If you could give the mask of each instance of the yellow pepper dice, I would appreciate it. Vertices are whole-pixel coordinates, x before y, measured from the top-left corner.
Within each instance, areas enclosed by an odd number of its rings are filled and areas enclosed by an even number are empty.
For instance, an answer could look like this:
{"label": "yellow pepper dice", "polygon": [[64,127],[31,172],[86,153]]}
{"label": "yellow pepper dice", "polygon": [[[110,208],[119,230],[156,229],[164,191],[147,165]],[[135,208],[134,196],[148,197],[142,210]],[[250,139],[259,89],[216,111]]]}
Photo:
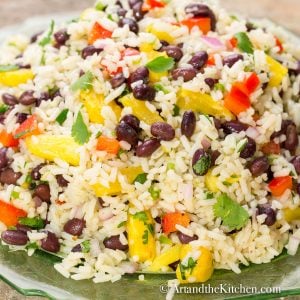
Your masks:
{"label": "yellow pepper dice", "polygon": [[[93,185],[93,188],[95,192],[97,197],[99,197],[113,195],[121,193],[122,189],[121,184],[117,181],[110,183],[109,187],[104,186],[100,183]],[[131,167],[125,168],[120,170],[120,173],[126,177],[128,183],[132,185],[133,182],[139,174],[143,173],[143,169],[139,166],[137,167]]]}
{"label": "yellow pepper dice", "polygon": [[108,104],[104,104],[104,96],[100,94],[97,94],[93,91],[88,91],[86,92],[81,92],[80,97],[89,116],[89,120],[94,123],[103,124],[104,124],[104,119],[101,113],[102,108],[106,105],[111,107],[111,108],[114,112],[116,116],[117,120],[119,120],[121,113],[121,108],[113,101]]}
{"label": "yellow pepper dice", "polygon": [[163,122],[163,120],[159,115],[157,112],[153,112],[149,110],[144,101],[141,101],[136,99],[131,95],[133,94],[128,94],[120,99],[119,101],[126,107],[130,107],[132,110],[133,115],[135,115],[138,119],[143,121],[149,125],[151,125],[156,122]]}
{"label": "yellow pepper dice", "polygon": [[281,64],[277,61],[271,57],[267,55],[266,58],[267,63],[269,67],[270,72],[272,73],[270,78],[269,85],[271,87],[278,87],[281,83],[283,79],[288,73],[288,69]]}
{"label": "yellow pepper dice", "polygon": [[214,193],[218,192],[219,190],[217,185],[218,177],[213,175],[212,174],[212,169],[210,169],[205,176],[205,185],[208,190]]}
{"label": "yellow pepper dice", "polygon": [[146,27],[146,32],[152,33],[154,35],[160,40],[163,40],[169,43],[169,44],[173,44],[174,40],[174,37],[168,33],[177,29],[179,27],[170,24],[168,23],[162,23],[161,21],[161,23],[164,27],[165,31],[160,30],[162,29],[155,28],[157,27],[153,24],[148,25],[147,29]]}
{"label": "yellow pepper dice", "polygon": [[186,90],[182,88],[179,91],[177,95],[178,99],[177,104],[181,109],[186,110],[192,110],[204,114],[211,115],[215,117],[224,117],[229,119],[233,119],[234,117],[229,110],[225,108],[222,104],[218,102],[213,100],[213,99],[210,95],[192,91]]}
{"label": "yellow pepper dice", "polygon": [[300,220],[300,208],[291,209],[287,208],[285,209],[284,210],[284,219],[288,222],[290,222],[296,220]]}
{"label": "yellow pepper dice", "polygon": [[203,247],[200,247],[199,250],[201,252],[200,256],[195,263],[191,268],[185,267],[182,263],[193,250],[192,245],[183,245],[181,249],[180,258],[181,261],[176,270],[176,276],[178,280],[179,278],[180,283],[203,282],[207,281],[212,275],[214,270],[212,253],[207,249]]}
{"label": "yellow pepper dice", "polygon": [[148,269],[149,271],[154,272],[160,271],[162,268],[167,266],[179,260],[180,259],[181,245],[177,245],[173,246],[164,252],[160,255],[155,258],[152,264]]}
{"label": "yellow pepper dice", "polygon": [[128,214],[127,227],[129,250],[130,257],[134,257],[139,262],[152,261],[156,254],[156,248],[154,235],[153,231],[154,225],[154,221],[149,211],[144,212],[140,212],[134,215]]}
{"label": "yellow pepper dice", "polygon": [[28,150],[30,153],[41,158],[46,159],[50,161],[54,161],[56,159],[60,159],[70,164],[75,166],[79,165],[80,161],[80,156],[79,151],[80,145],[76,143],[72,137],[62,136],[53,136],[45,134],[26,138],[25,142]]}
{"label": "yellow pepper dice", "polygon": [[32,71],[28,69],[21,69],[19,70],[14,71],[2,72],[0,74],[0,84],[11,87],[14,87],[27,82],[28,81],[34,78],[34,75]]}

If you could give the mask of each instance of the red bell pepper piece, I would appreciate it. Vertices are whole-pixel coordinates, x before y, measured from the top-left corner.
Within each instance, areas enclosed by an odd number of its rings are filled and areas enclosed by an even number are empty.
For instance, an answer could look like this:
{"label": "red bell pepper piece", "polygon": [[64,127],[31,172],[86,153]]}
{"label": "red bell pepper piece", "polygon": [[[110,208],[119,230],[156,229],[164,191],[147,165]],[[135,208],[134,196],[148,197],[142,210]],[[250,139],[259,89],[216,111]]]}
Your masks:
{"label": "red bell pepper piece", "polygon": [[236,48],[238,43],[237,39],[234,37],[230,39],[229,42],[232,47],[232,48]]}
{"label": "red bell pepper piece", "polygon": [[276,37],[275,36],[276,45],[279,49],[279,53],[282,53],[284,50],[283,46],[280,40]]}
{"label": "red bell pepper piece", "polygon": [[239,85],[233,85],[231,90],[226,96],[224,100],[224,106],[233,113],[233,114],[238,115],[242,112],[247,110],[251,105],[249,97],[240,89]]}
{"label": "red bell pepper piece", "polygon": [[122,50],[121,57],[123,58],[127,56],[132,56],[139,55],[140,53],[137,49],[131,48],[126,48],[123,52]]}
{"label": "red bell pepper piece", "polygon": [[280,145],[274,142],[275,141],[271,141],[263,145],[261,151],[265,154],[269,155],[270,154],[280,154]]}
{"label": "red bell pepper piece", "polygon": [[215,66],[215,59],[213,54],[209,54],[209,56],[206,64],[209,66]]}
{"label": "red bell pepper piece", "polygon": [[292,178],[291,176],[284,176],[282,177],[277,177],[272,180],[269,184],[268,186],[273,196],[278,197],[282,195],[287,189],[292,189],[293,185]]}
{"label": "red bell pepper piece", "polygon": [[147,0],[143,3],[142,7],[142,11],[147,11],[157,8],[161,8],[165,7],[166,4],[164,2],[155,0]]}
{"label": "red bell pepper piece", "polygon": [[18,222],[18,219],[21,217],[25,217],[28,215],[27,214],[24,210],[17,208],[14,206],[1,200],[0,201],[0,221],[4,223],[7,227],[11,226],[15,226]]}
{"label": "red bell pepper piece", "polygon": [[112,32],[104,28],[97,22],[95,22],[92,28],[92,29],[89,34],[88,39],[88,44],[93,45],[96,40],[100,39],[111,38],[112,34]]}
{"label": "red bell pepper piece", "polygon": [[162,228],[164,233],[167,234],[177,231],[176,226],[177,224],[182,226],[187,227],[188,226],[190,222],[190,218],[189,217],[186,213],[175,212],[173,213],[168,213],[163,216],[162,221]]}
{"label": "red bell pepper piece", "polygon": [[195,18],[184,19],[186,20],[181,21],[181,24],[188,27],[190,31],[194,26],[195,26],[199,28],[203,33],[203,34],[207,34],[211,29],[211,19],[209,18],[193,17]]}
{"label": "red bell pepper piece", "polygon": [[16,131],[14,136],[16,139],[20,139],[25,138],[29,136],[36,135],[40,134],[40,131],[38,127],[38,123],[37,119],[35,115],[32,115],[19,126]]}
{"label": "red bell pepper piece", "polygon": [[253,72],[246,80],[244,84],[245,84],[245,87],[249,95],[255,91],[258,87],[260,83],[260,82],[259,78],[256,73]]}
{"label": "red bell pepper piece", "polygon": [[106,137],[104,136],[100,136],[98,139],[97,145],[96,149],[100,151],[105,151],[108,153],[117,155],[119,150],[120,150],[120,145],[119,141],[113,138]]}
{"label": "red bell pepper piece", "polygon": [[0,134],[0,143],[5,147],[17,147],[19,143],[19,140],[15,139],[13,135],[9,133],[7,133],[4,129]]}

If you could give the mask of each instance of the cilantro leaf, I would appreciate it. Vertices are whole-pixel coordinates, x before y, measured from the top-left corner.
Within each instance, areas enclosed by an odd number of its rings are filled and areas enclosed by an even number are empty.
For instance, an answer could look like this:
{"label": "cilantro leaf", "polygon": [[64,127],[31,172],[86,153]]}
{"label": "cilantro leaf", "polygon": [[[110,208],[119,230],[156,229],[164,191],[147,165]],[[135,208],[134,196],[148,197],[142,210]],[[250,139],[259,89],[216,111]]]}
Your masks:
{"label": "cilantro leaf", "polygon": [[238,230],[242,228],[247,222],[249,218],[249,215],[247,211],[241,206],[236,202],[230,198],[227,194],[223,194],[218,197],[217,201],[213,207],[213,209],[215,217],[219,217],[222,219],[223,223],[224,226],[228,226],[230,230],[236,229]]}
{"label": "cilantro leaf", "polygon": [[238,147],[237,151],[238,153],[242,152],[245,148],[247,144],[248,140],[247,138],[244,139],[238,142],[237,147]]}
{"label": "cilantro leaf", "polygon": [[44,220],[39,217],[35,217],[31,218],[27,217],[22,217],[18,219],[19,224],[28,226],[34,229],[41,229],[45,227],[45,223]]}
{"label": "cilantro leaf", "polygon": [[200,176],[201,176],[205,175],[209,168],[211,164],[211,156],[209,155],[203,155],[203,156],[199,158],[197,162],[193,165],[193,169],[195,173],[196,174]]}
{"label": "cilantro leaf", "polygon": [[159,198],[161,190],[159,189],[153,185],[152,184],[148,190],[153,200],[157,200]]}
{"label": "cilantro leaf", "polygon": [[142,237],[143,244],[147,244],[148,242],[148,230],[145,230]]}
{"label": "cilantro leaf", "polygon": [[30,249],[34,249],[34,250],[38,249],[38,246],[36,242],[31,242],[33,243],[28,243],[30,244],[26,245],[25,249],[29,250]]}
{"label": "cilantro leaf", "polygon": [[175,104],[173,108],[173,112],[172,116],[179,116],[180,110],[179,106],[178,106]]}
{"label": "cilantro leaf", "polygon": [[54,25],[55,25],[54,21],[52,19],[50,26],[50,28],[47,34],[39,43],[39,45],[43,47],[50,43],[51,41],[51,37],[53,33],[54,29]]}
{"label": "cilantro leaf", "polygon": [[12,198],[17,199],[19,198],[20,194],[19,192],[13,191],[12,190],[11,196]]}
{"label": "cilantro leaf", "polygon": [[138,212],[133,215],[133,218],[136,219],[137,219],[145,223],[146,222],[148,221],[148,217],[146,213],[143,211],[139,212]]}
{"label": "cilantro leaf", "polygon": [[126,223],[128,222],[124,221],[120,223],[119,223],[117,227],[118,228],[120,228],[126,225]]}
{"label": "cilantro leaf", "polygon": [[0,65],[0,73],[3,72],[14,71],[19,69],[19,66],[15,65]]}
{"label": "cilantro leaf", "polygon": [[217,82],[214,86],[214,90],[219,90],[224,93],[226,89],[225,88],[224,84],[218,82],[218,84]]}
{"label": "cilantro leaf", "polygon": [[146,182],[147,178],[147,173],[142,173],[138,175],[137,176],[134,181],[133,183],[137,182],[141,184],[144,184]]}
{"label": "cilantro leaf", "polygon": [[64,123],[67,118],[67,115],[69,111],[69,109],[66,109],[62,110],[58,116],[56,118],[56,122],[60,124],[61,126]]}
{"label": "cilantro leaf", "polygon": [[169,238],[164,235],[160,235],[159,240],[160,243],[163,244],[172,244],[172,242]]}
{"label": "cilantro leaf", "polygon": [[237,40],[237,47],[243,52],[250,53],[248,54],[253,54],[254,50],[253,49],[253,45],[250,40],[248,36],[245,32],[240,32],[234,35]]}
{"label": "cilantro leaf", "polygon": [[86,240],[82,242],[81,245],[82,251],[83,253],[87,253],[90,252],[90,241],[88,240]]}
{"label": "cilantro leaf", "polygon": [[10,107],[4,104],[3,104],[1,105],[0,106],[0,114],[4,114],[7,110],[8,111],[9,108]]}
{"label": "cilantro leaf", "polygon": [[100,1],[98,1],[95,6],[95,9],[99,11],[103,11],[106,7],[107,6]]}
{"label": "cilantro leaf", "polygon": [[173,58],[169,57],[167,57],[159,56],[146,64],[146,67],[151,71],[157,73],[161,73],[169,70],[173,68],[175,63]]}
{"label": "cilantro leaf", "polygon": [[85,123],[84,122],[81,112],[79,112],[77,116],[76,120],[72,127],[72,136],[78,144],[82,145],[89,141],[89,140],[91,133],[89,132],[87,127]]}
{"label": "cilantro leaf", "polygon": [[91,88],[92,86],[93,78],[94,80],[94,75],[89,71],[88,71],[78,79],[75,83],[71,85],[71,89],[74,93],[75,92],[79,90],[87,90]]}
{"label": "cilantro leaf", "polygon": [[161,91],[165,94],[169,93],[168,92],[168,90],[163,87],[160,83],[156,83],[155,82],[154,87],[157,92],[160,91]]}

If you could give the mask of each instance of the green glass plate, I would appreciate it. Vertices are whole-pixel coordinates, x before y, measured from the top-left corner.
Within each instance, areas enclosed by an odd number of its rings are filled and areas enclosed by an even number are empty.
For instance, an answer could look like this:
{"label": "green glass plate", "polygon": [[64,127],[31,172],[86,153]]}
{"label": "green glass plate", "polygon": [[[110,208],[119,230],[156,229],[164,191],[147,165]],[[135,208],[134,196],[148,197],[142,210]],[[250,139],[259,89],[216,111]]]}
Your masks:
{"label": "green glass plate", "polygon": [[[22,294],[28,296],[43,296],[50,299],[69,300],[79,300],[134,299],[153,300],[165,299],[167,280],[175,278],[175,274],[145,274],[145,281],[138,281],[139,274],[124,276],[121,280],[114,283],[100,283],[96,284],[91,280],[76,281],[64,278],[53,268],[53,264],[58,261],[58,257],[39,251],[30,258],[24,251],[11,252],[6,246],[0,246],[0,278]],[[216,270],[212,278],[204,284],[186,285],[186,291],[180,290],[175,295],[174,299],[200,299],[199,293],[191,293],[192,289],[199,288],[199,291],[206,289],[208,293],[201,294],[201,299],[269,299],[292,295],[300,295],[300,252],[295,256],[290,256],[283,254],[268,264],[253,265],[243,268],[241,274],[236,274],[230,271]],[[47,27],[52,18],[58,22],[71,19],[78,14],[71,13],[67,15],[44,16],[31,19],[23,24],[5,28],[0,30],[0,40],[11,34],[20,32],[32,34],[38,32],[43,28]],[[272,293],[258,294],[260,288],[270,288],[274,287],[281,289],[281,293]],[[248,289],[249,293],[243,294],[238,292],[233,293],[229,290],[241,288]],[[218,293],[211,293],[213,287],[220,289]]]}

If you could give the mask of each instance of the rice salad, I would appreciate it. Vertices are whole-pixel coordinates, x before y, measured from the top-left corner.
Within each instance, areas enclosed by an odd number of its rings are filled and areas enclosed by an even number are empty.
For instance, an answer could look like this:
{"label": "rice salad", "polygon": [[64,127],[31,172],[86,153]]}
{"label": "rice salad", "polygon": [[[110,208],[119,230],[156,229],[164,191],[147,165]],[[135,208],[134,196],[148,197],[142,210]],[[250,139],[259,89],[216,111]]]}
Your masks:
{"label": "rice salad", "polygon": [[25,250],[31,256],[38,248],[63,258],[53,267],[65,277],[77,280],[92,279],[95,283],[120,280],[123,274],[139,272],[174,272],[179,283],[204,282],[212,276],[214,269],[227,269],[239,274],[241,265],[268,263],[285,250],[291,255],[296,254],[300,240],[300,163],[298,133],[300,122],[300,62],[300,48],[295,39],[280,27],[261,21],[250,21],[226,12],[214,1],[174,0],[124,0],[112,1],[102,0],[83,12],[79,17],[64,24],[51,23],[46,30],[31,37],[19,35],[10,37],[2,46],[0,52],[0,184],[0,223],[1,241],[14,250]]}

